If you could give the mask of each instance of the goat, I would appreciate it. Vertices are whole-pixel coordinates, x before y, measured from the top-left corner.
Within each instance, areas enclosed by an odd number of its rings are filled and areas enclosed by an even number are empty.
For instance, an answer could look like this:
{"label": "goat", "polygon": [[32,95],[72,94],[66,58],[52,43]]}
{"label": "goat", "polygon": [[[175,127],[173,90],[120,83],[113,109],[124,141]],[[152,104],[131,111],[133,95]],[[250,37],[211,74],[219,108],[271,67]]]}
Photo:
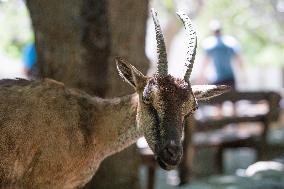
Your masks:
{"label": "goat", "polygon": [[155,25],[158,54],[158,68],[156,74],[152,77],[146,77],[134,67],[121,58],[116,58],[116,63],[120,76],[134,88],[136,93],[123,97],[111,99],[104,99],[91,96],[79,90],[67,88],[62,83],[49,79],[41,81],[29,81],[21,79],[15,80],[1,80],[0,85],[0,188],[57,189],[72,189],[84,186],[95,173],[103,159],[125,148],[133,143],[140,137],[144,135],[157,160],[161,167],[167,170],[172,169],[179,163],[182,155],[182,148],[181,141],[183,129],[183,121],[186,115],[193,113],[197,106],[197,100],[204,100],[220,94],[228,90],[228,86],[213,86],[207,85],[191,86],[189,79],[193,65],[196,52],[197,40],[195,32],[188,17],[182,13],[178,13],[190,38],[188,56],[186,64],[186,71],[183,79],[175,78],[168,74],[167,67],[167,56],[163,37],[156,12],[151,10],[152,15]]}

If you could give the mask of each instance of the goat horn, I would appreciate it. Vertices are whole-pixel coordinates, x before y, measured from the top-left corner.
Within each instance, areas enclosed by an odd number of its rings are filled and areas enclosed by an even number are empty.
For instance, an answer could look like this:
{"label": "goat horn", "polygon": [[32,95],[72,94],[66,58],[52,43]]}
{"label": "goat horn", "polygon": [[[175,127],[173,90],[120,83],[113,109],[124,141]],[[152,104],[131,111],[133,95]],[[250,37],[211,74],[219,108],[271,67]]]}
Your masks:
{"label": "goat horn", "polygon": [[182,21],[184,25],[187,37],[188,37],[189,41],[187,48],[188,48],[187,53],[186,61],[185,62],[185,66],[186,70],[184,76],[184,80],[189,83],[189,79],[191,74],[195,58],[197,45],[197,39],[196,32],[193,26],[191,21],[188,16],[184,13],[180,12],[177,12],[177,14]]}
{"label": "goat horn", "polygon": [[151,13],[155,26],[156,37],[157,43],[158,63],[158,65],[157,72],[158,76],[166,76],[168,73],[168,66],[166,49],[164,39],[162,32],[157,16],[157,12],[152,7],[151,12]]}

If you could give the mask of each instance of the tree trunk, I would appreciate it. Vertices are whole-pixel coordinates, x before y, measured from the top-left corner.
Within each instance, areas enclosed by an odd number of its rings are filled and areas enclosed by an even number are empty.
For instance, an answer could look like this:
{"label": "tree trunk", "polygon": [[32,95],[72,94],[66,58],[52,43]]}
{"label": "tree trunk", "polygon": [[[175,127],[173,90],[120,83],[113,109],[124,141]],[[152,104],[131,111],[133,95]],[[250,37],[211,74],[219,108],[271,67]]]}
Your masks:
{"label": "tree trunk", "polygon": [[[116,70],[114,60],[115,55],[124,57],[128,60],[140,70],[145,73],[148,68],[148,61],[145,56],[144,49],[146,24],[148,9],[148,1],[138,1],[126,0],[122,1],[108,0],[85,0],[81,1],[73,0],[51,0],[47,1],[39,0],[26,0],[27,5],[30,12],[35,33],[35,40],[37,51],[37,64],[40,77],[49,77],[64,82],[66,86],[80,88],[91,94],[103,97],[111,97],[125,95],[134,92],[131,88],[120,79]],[[138,177],[138,172],[139,158],[136,151],[136,148],[133,146],[118,154],[108,158],[102,164],[94,179],[85,188],[139,188]]]}

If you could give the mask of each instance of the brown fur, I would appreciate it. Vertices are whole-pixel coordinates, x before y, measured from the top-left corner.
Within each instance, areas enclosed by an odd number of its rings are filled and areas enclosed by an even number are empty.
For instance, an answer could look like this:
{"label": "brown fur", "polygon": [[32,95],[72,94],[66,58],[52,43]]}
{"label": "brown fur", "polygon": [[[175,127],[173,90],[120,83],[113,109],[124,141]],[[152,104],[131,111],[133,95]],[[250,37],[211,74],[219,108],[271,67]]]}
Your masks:
{"label": "brown fur", "polygon": [[[189,83],[169,76],[161,77],[147,78],[130,64],[117,60],[117,66],[121,76],[136,90],[137,94],[111,99],[103,99],[91,96],[79,90],[66,88],[62,83],[48,79],[42,81],[10,80],[0,80],[0,184],[0,188],[35,189],[71,189],[80,187],[87,183],[95,173],[104,158],[123,149],[133,143],[144,134],[149,145],[152,149],[160,164],[165,169],[173,169],[178,163],[182,155],[181,143],[182,123],[185,115],[193,112],[196,107],[195,93],[200,98],[207,99],[222,93],[227,87],[207,86],[191,87]],[[174,152],[177,156],[172,160],[167,151],[168,146],[173,140],[178,150]]]}
{"label": "brown fur", "polygon": [[[132,105],[136,101],[135,96],[128,96],[121,99],[105,100],[94,98],[81,91],[66,88],[63,84],[52,80],[46,80],[42,82],[36,81],[31,82],[24,80],[7,80],[1,84],[0,97],[0,132],[1,136],[0,141],[0,188],[39,188],[56,189],[73,188],[84,185],[93,175],[101,162],[105,157],[125,147],[134,142],[132,138],[127,138],[125,133],[136,129],[135,124],[136,107]],[[107,120],[106,116],[113,117]]]}
{"label": "brown fur", "polygon": [[154,77],[147,78],[130,64],[124,61],[120,58],[116,58],[116,63],[121,77],[131,85],[132,85],[138,94],[137,117],[137,125],[142,131],[149,145],[162,168],[167,169],[173,169],[179,162],[182,155],[181,141],[183,128],[182,127],[184,118],[187,114],[191,114],[197,107],[197,101],[195,94],[198,94],[198,98],[206,99],[210,98],[209,94],[212,96],[221,94],[224,91],[225,87],[211,86],[202,86],[194,87],[194,92],[189,82],[175,78],[169,75],[162,76],[158,74],[154,75]]}
{"label": "brown fur", "polygon": [[[146,138],[149,145],[153,151],[158,153],[166,144],[169,138],[175,139],[179,145],[181,141],[182,129],[182,124],[184,117],[195,109],[195,100],[193,95],[191,89],[190,85],[184,81],[180,79],[175,78],[169,75],[165,77],[159,77],[155,76],[152,78],[148,79],[148,84],[143,87],[144,91],[137,93],[142,96],[150,96],[150,103],[148,104],[143,103],[143,98],[140,102],[139,108],[138,112],[142,112],[141,116],[139,117],[138,121],[147,123],[141,123],[138,125],[145,125],[148,126],[144,128],[144,133]],[[175,135],[173,134],[177,132],[176,136],[171,137],[170,135]]]}

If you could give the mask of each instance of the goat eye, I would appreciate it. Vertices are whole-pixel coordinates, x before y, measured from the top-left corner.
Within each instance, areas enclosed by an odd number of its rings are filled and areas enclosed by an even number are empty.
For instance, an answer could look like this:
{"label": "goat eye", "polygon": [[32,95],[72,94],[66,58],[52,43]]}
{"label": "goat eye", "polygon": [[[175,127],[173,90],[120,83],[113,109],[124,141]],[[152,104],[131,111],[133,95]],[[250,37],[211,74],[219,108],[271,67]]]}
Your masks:
{"label": "goat eye", "polygon": [[151,101],[150,96],[144,96],[143,94],[142,99],[145,104],[150,104]]}
{"label": "goat eye", "polygon": [[198,106],[195,107],[191,109],[191,111],[186,115],[193,115],[193,114],[198,108]]}
{"label": "goat eye", "polygon": [[193,108],[193,112],[197,110],[198,110],[198,106],[197,106]]}

